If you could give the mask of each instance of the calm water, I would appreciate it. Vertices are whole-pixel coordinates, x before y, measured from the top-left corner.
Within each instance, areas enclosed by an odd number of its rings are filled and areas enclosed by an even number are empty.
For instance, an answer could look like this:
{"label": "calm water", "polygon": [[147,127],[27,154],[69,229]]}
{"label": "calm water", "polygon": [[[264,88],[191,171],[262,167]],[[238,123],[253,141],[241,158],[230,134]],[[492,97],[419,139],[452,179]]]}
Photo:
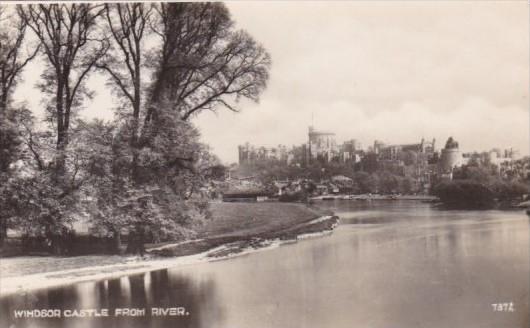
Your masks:
{"label": "calm water", "polygon": [[[308,240],[228,260],[177,268],[103,281],[84,283],[4,298],[0,302],[0,327],[175,327],[240,328],[263,327],[372,327],[391,328],[434,327],[463,328],[482,327],[529,328],[529,219],[523,212],[479,211],[440,211],[420,202],[359,202],[335,201],[321,204],[334,210],[341,218],[341,226],[330,236]],[[165,308],[183,307],[187,315],[158,318],[147,315],[143,317],[64,319],[13,319],[13,310],[26,308],[79,309],[107,309],[112,314],[116,308]],[[513,302],[513,312],[494,312],[491,303]]]}

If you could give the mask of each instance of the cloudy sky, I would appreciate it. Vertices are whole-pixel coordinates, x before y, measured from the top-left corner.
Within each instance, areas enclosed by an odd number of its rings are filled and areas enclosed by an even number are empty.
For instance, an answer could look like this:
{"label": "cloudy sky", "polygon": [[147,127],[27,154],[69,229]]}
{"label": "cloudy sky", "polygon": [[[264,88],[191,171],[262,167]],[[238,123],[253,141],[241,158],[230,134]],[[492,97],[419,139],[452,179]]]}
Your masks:
{"label": "cloudy sky", "polygon": [[[273,60],[269,85],[258,104],[247,102],[241,104],[242,112],[204,113],[194,120],[201,129],[203,141],[210,144],[217,155],[226,163],[237,161],[237,145],[248,141],[257,145],[300,144],[307,141],[307,130],[312,121],[316,128],[335,132],[338,140],[357,139],[366,147],[376,139],[392,144],[417,142],[422,138],[435,138],[441,146],[450,135],[458,140],[463,151],[514,147],[526,155],[529,151],[529,9],[526,1],[456,1],[438,2],[432,1],[314,2],[227,2],[228,6],[238,27],[246,30],[267,48]],[[110,95],[105,87],[98,87],[98,97],[82,114],[87,117],[108,117]],[[32,84],[27,82],[17,92],[19,98],[24,98]],[[93,77],[90,84],[102,86],[105,79]],[[38,107],[37,99],[27,99],[31,106]],[[26,80],[31,81],[32,77],[27,73]]]}

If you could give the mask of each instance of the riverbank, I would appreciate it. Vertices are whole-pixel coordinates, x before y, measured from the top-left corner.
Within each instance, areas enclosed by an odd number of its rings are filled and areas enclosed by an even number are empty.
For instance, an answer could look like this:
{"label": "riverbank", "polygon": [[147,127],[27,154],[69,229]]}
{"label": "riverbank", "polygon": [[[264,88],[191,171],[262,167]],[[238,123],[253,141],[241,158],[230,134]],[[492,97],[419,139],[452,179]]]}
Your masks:
{"label": "riverbank", "polygon": [[371,194],[349,195],[342,195],[324,195],[312,197],[309,199],[314,200],[403,200],[426,201],[434,201],[438,200],[438,197],[429,195],[389,195]]}
{"label": "riverbank", "polygon": [[148,245],[148,255],[142,258],[137,256],[99,255],[67,257],[44,257],[26,256],[0,259],[0,296],[36,289],[45,288],[84,281],[103,279],[208,261],[223,259],[278,246],[284,243],[295,242],[308,236],[330,233],[338,223],[338,218],[328,211],[324,211],[301,204],[285,203],[212,203],[211,207],[213,218],[200,231],[197,239],[176,243],[170,243],[155,245]]}
{"label": "riverbank", "polygon": [[[198,239],[182,243],[165,245],[151,248],[149,253],[161,256],[183,256],[206,251],[223,245],[227,247],[227,252],[236,253],[247,248],[259,248],[267,245],[270,240],[292,240],[303,234],[332,230],[337,220],[333,219],[331,211],[322,211],[317,208],[295,203],[282,203],[272,202],[270,203],[212,203],[211,208],[214,219],[200,230]],[[326,220],[319,220],[320,217],[326,217]],[[216,257],[224,256],[220,253]]]}

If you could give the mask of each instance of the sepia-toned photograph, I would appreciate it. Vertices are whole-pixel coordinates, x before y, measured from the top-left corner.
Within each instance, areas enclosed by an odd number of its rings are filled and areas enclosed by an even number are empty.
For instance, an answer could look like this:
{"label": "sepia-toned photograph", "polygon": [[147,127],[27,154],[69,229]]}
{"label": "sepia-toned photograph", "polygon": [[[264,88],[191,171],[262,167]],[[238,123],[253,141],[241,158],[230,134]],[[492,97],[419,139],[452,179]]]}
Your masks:
{"label": "sepia-toned photograph", "polygon": [[530,5],[526,0],[234,1],[219,2],[125,1],[0,1],[0,328],[530,328]]}

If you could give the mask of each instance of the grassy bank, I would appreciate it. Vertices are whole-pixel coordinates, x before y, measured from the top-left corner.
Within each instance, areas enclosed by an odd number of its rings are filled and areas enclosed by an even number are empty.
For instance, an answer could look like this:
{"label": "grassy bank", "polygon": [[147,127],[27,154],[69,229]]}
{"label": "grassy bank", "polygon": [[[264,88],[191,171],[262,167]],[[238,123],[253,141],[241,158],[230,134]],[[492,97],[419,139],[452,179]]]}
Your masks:
{"label": "grassy bank", "polygon": [[[317,218],[327,215],[333,215],[328,211],[324,211],[298,203],[215,203],[211,204],[213,219],[204,226],[199,232],[199,238],[195,241],[172,246],[168,244],[161,249],[156,247],[152,248],[151,253],[162,256],[180,256],[200,253],[226,244],[234,252],[247,248],[259,248],[272,239],[286,240],[295,238],[299,235],[329,230],[336,224],[337,218],[331,218],[327,220],[315,222]],[[216,253],[215,256],[222,256],[227,254]]]}
{"label": "grassy bank", "polygon": [[331,217],[326,220],[316,219],[332,213],[308,207],[302,204],[286,203],[211,203],[211,209],[214,217],[201,228],[197,239],[177,244],[170,243],[153,245],[147,245],[148,250],[153,256],[147,261],[136,257],[113,255],[92,255],[65,257],[47,256],[20,256],[0,259],[0,276],[4,279],[17,277],[22,278],[29,275],[41,274],[45,280],[51,277],[49,273],[67,270],[73,270],[66,275],[74,275],[80,281],[85,275],[87,279],[94,274],[92,267],[98,267],[106,268],[110,271],[123,272],[132,268],[142,270],[141,266],[148,267],[154,263],[157,257],[175,257],[202,253],[226,245],[226,249],[208,253],[207,257],[216,257],[228,255],[245,249],[262,247],[269,241],[275,239],[295,239],[298,235],[331,230],[337,219]]}
{"label": "grassy bank", "polygon": [[237,235],[240,236],[264,233],[287,228],[297,224],[303,223],[324,215],[331,215],[331,212],[320,210],[315,207],[309,207],[303,204],[293,203],[266,202],[264,203],[212,203],[210,208],[212,212],[213,219],[206,224],[200,232],[200,237],[225,236]]}

